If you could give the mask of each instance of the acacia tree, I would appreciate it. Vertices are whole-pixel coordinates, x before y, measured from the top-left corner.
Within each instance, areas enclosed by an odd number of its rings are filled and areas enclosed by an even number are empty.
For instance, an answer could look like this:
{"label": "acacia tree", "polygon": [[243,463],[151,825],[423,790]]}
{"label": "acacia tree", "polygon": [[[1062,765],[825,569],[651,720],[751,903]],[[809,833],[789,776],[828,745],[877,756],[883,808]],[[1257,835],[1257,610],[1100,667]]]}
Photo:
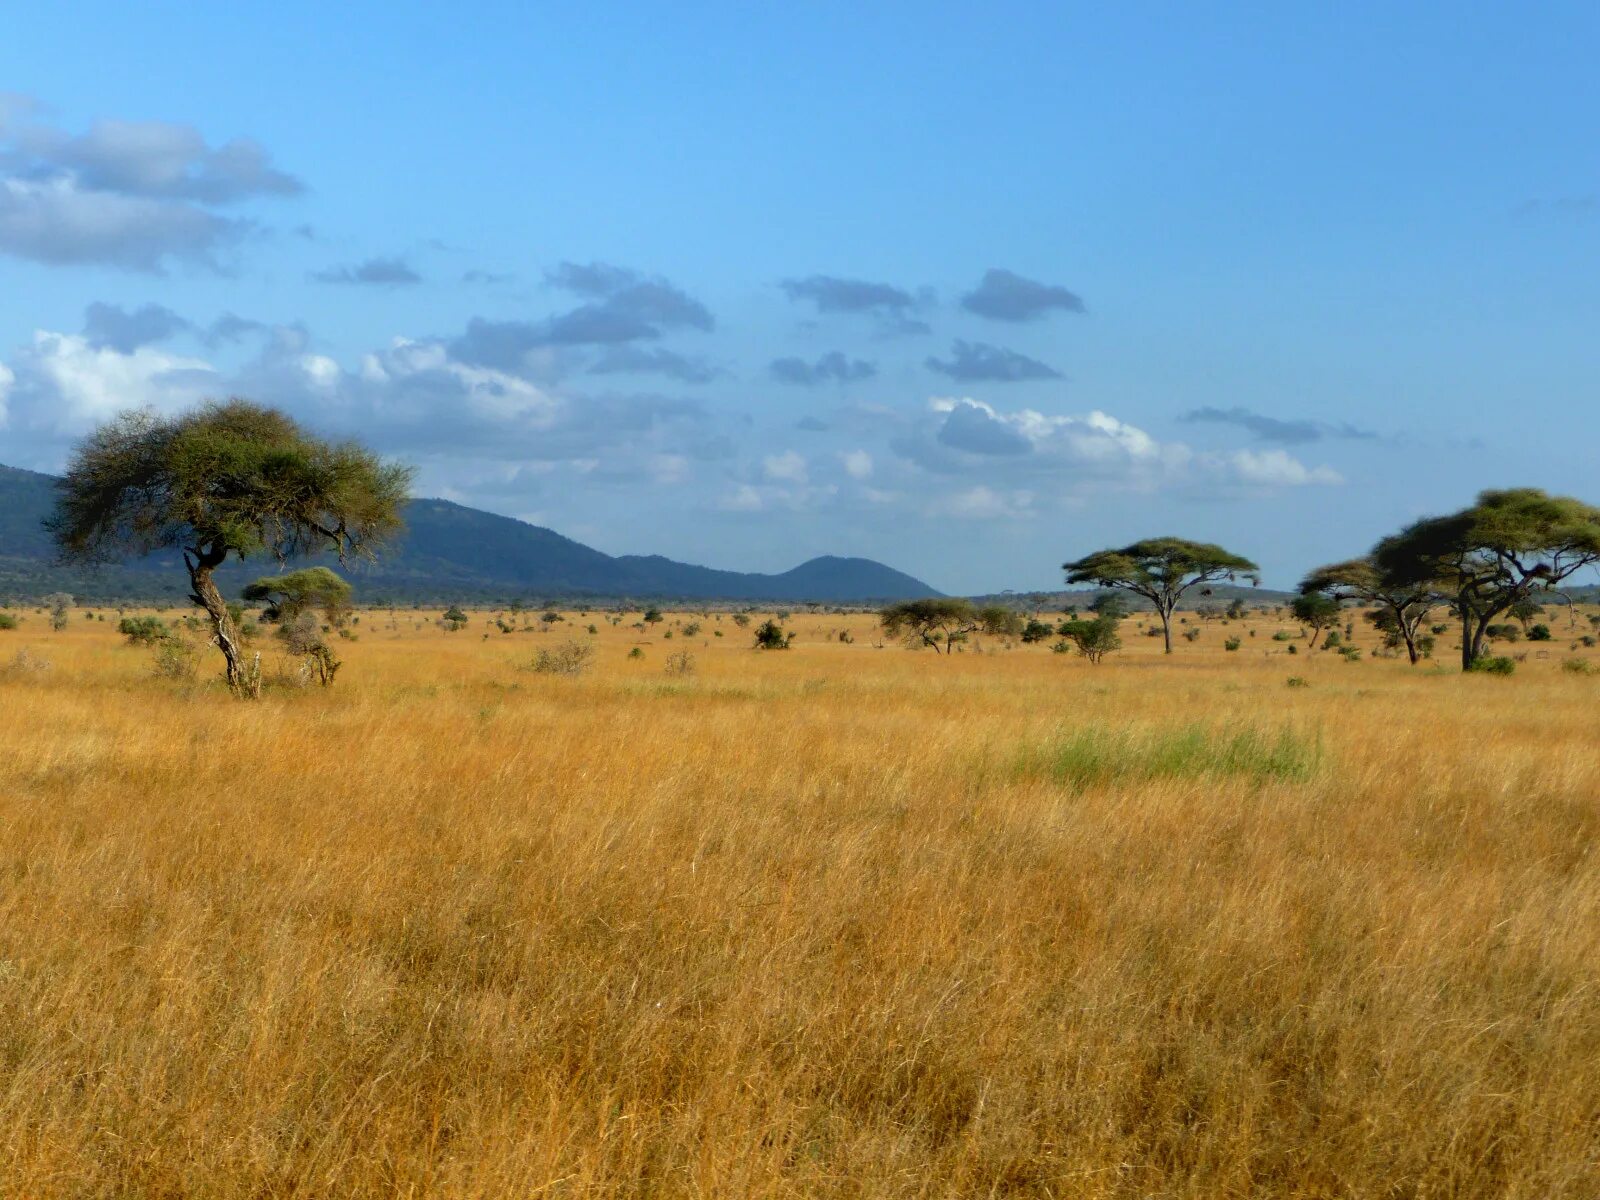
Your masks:
{"label": "acacia tree", "polygon": [[334,553],[341,562],[372,555],[378,545],[398,531],[411,477],[410,468],[384,462],[358,444],[320,441],[279,410],[232,398],[168,418],[147,410],[126,412],[95,430],[76,448],[58,488],[57,508],[47,524],[65,560],[94,563],[178,548],[189,575],[192,602],[206,611],[226,666],[228,687],[237,695],[250,694],[236,623],[216,584],[213,573],[229,559],[267,553],[279,561],[320,550]]}
{"label": "acacia tree", "polygon": [[1412,666],[1419,662],[1418,632],[1432,611],[1448,599],[1433,581],[1396,582],[1386,578],[1370,556],[1322,566],[1308,574],[1299,585],[1300,597],[1324,596],[1336,604],[1349,600],[1376,607],[1383,618],[1375,622],[1381,629],[1392,630],[1403,642]]}
{"label": "acacia tree", "polygon": [[902,602],[880,610],[880,621],[883,629],[891,637],[905,636],[913,642],[933,648],[936,653],[951,653],[955,644],[980,631],[993,634],[1020,632],[1020,619],[1015,612],[1002,606],[991,606],[980,609],[967,600],[958,598],[930,598]]}
{"label": "acacia tree", "polygon": [[1171,616],[1183,594],[1195,586],[1225,580],[1248,579],[1254,587],[1260,583],[1258,565],[1219,546],[1170,537],[1143,540],[1123,548],[1102,550],[1063,565],[1068,585],[1086,584],[1127,591],[1151,600],[1161,621],[1166,654],[1172,653]]}
{"label": "acacia tree", "polygon": [[1468,671],[1482,654],[1487,628],[1496,616],[1522,601],[1554,591],[1561,582],[1579,570],[1600,562],[1600,509],[1570,497],[1551,496],[1536,487],[1483,491],[1474,504],[1452,515],[1422,519],[1380,542],[1371,555],[1385,581],[1396,586],[1438,586],[1462,622],[1462,666]]}

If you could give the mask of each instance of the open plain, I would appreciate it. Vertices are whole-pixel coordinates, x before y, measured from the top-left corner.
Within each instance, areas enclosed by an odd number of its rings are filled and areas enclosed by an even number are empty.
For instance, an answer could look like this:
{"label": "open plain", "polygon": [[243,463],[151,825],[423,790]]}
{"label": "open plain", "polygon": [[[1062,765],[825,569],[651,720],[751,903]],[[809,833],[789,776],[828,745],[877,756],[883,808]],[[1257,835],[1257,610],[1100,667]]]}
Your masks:
{"label": "open plain", "polygon": [[[1458,673],[1443,635],[1437,664],[1374,657],[1374,634],[1357,621],[1358,662],[1311,648],[1291,621],[1267,614],[1214,622],[1166,659],[1136,613],[1104,664],[987,637],[948,657],[879,642],[873,616],[795,612],[792,649],[758,652],[730,614],[674,614],[648,631],[596,611],[508,635],[483,610],[449,633],[427,612],[364,611],[333,688],[287,686],[263,636],[270,686],[255,705],[227,699],[208,649],[194,683],[156,676],[150,655],[79,612],[61,633],[32,612],[0,644],[0,1178],[9,1197],[489,1196],[1592,1197],[1600,1193],[1600,738],[1600,679],[1563,664],[1586,655],[1565,613],[1509,679]],[[572,677],[528,670],[537,652],[571,639],[595,646],[591,670]]]}

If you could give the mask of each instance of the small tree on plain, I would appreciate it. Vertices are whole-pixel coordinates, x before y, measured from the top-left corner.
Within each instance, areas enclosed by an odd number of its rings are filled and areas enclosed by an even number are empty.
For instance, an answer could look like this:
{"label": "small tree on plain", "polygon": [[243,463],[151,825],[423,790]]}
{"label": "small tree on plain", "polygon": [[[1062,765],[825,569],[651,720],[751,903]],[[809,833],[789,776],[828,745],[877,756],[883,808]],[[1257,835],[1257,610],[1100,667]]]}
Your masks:
{"label": "small tree on plain", "polygon": [[1172,653],[1171,616],[1182,596],[1193,587],[1223,580],[1247,579],[1254,585],[1259,585],[1259,569],[1256,564],[1217,545],[1170,537],[1147,539],[1119,549],[1102,550],[1063,565],[1068,585],[1089,584],[1131,592],[1152,601],[1161,622],[1165,652]]}
{"label": "small tree on plain", "polygon": [[51,629],[58,632],[67,628],[70,621],[70,610],[75,599],[68,593],[54,593],[44,597],[44,604],[49,609],[50,615]]}
{"label": "small tree on plain", "polygon": [[937,653],[951,654],[954,645],[984,627],[984,618],[970,601],[957,598],[929,598],[903,602],[883,608],[879,614],[881,627],[888,636],[907,639],[914,644],[930,647]]}
{"label": "small tree on plain", "polygon": [[1446,601],[1446,597],[1435,583],[1425,580],[1404,583],[1387,578],[1370,556],[1318,567],[1302,580],[1299,589],[1303,597],[1320,593],[1335,603],[1348,600],[1374,606],[1378,610],[1367,617],[1387,638],[1392,635],[1405,647],[1411,664],[1416,665],[1422,656],[1418,641],[1419,632],[1434,610]]}
{"label": "small tree on plain", "polygon": [[1292,617],[1308,631],[1307,642],[1313,642],[1323,630],[1332,630],[1339,624],[1342,614],[1342,606],[1338,601],[1321,591],[1311,591],[1298,596],[1291,602],[1290,609]]}
{"label": "small tree on plain", "polygon": [[1089,620],[1076,619],[1061,623],[1058,633],[1075,647],[1079,654],[1093,664],[1099,664],[1106,654],[1120,649],[1123,645],[1118,632],[1118,618],[1102,615]]}

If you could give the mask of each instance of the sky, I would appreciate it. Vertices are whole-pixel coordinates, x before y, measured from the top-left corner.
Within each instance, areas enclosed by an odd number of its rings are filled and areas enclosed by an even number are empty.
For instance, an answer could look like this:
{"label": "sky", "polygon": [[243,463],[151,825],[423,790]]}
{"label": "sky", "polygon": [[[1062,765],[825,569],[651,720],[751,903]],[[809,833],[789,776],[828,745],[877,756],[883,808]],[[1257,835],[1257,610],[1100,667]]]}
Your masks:
{"label": "sky", "polygon": [[1421,4],[606,4],[325,5],[84,4],[18,6],[0,51],[0,463],[59,471],[77,438],[123,408],[179,412],[206,399],[243,394],[417,466],[419,491],[545,525],[610,553],[655,553],[725,569],[781,571],[820,553],[871,556],[954,593],[1057,587],[1063,560],[1150,535],[1214,540],[1261,563],[1267,585],[1290,587],[1313,565],[1358,554],[1410,519],[1459,507],[1484,487],[1534,485],[1600,502],[1592,467],[1600,410],[1600,6]]}

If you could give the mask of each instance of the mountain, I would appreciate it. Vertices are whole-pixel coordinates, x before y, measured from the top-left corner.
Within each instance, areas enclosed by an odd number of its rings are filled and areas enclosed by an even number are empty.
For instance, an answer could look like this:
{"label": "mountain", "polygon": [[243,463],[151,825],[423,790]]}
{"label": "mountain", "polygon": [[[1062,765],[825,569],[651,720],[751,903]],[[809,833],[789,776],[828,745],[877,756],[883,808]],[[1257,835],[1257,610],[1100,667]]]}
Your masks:
{"label": "mountain", "polygon": [[[610,556],[545,528],[438,499],[416,499],[406,506],[406,531],[375,564],[353,565],[348,572],[364,600],[401,602],[506,601],[516,598],[601,598],[856,603],[939,595],[924,582],[868,559],[824,556],[777,575],[734,572],[691,565],[656,556]],[[50,539],[40,524],[54,503],[54,477],[0,466],[0,596],[33,596],[63,590],[86,599],[181,599],[188,583],[176,552],[93,570],[55,565]],[[231,565],[218,573],[225,594],[234,594],[245,582],[272,569],[270,562]]]}

